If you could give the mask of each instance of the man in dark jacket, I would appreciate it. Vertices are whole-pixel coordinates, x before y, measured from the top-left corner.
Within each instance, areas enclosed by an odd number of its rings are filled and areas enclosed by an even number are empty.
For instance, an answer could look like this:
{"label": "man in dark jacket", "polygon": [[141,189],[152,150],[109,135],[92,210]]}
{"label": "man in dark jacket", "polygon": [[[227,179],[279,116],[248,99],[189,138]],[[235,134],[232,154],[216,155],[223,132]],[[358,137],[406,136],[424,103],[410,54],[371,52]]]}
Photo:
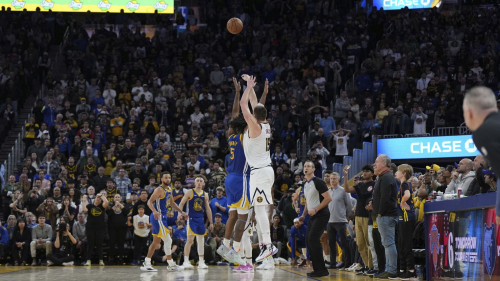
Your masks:
{"label": "man in dark jacket", "polygon": [[382,154],[377,157],[373,167],[375,175],[379,176],[374,188],[372,206],[373,204],[373,211],[377,216],[377,223],[382,240],[383,245],[385,249],[386,263],[386,271],[377,278],[384,279],[397,277],[397,252],[395,242],[395,228],[397,224],[397,187],[395,178],[390,170],[391,160],[388,156]]}
{"label": "man in dark jacket", "polygon": [[105,168],[101,166],[101,167],[98,168],[98,174],[91,179],[91,183],[95,188],[97,193],[106,188],[106,183],[109,178],[109,176],[105,176],[104,173]]}
{"label": "man in dark jacket", "polygon": [[409,116],[403,112],[403,108],[399,105],[396,109],[397,112],[392,118],[390,133],[393,134],[397,134],[404,135],[410,133],[410,131],[411,125]]}
{"label": "man in dark jacket", "polygon": [[132,139],[128,138],[125,140],[125,144],[124,148],[120,151],[120,159],[124,162],[130,163],[131,162],[135,162],[135,160],[137,157],[138,151],[137,147],[132,146],[131,140]]}
{"label": "man in dark jacket", "polygon": [[489,192],[488,191],[490,188],[489,184],[486,183],[484,178],[483,169],[487,169],[488,167],[483,155],[479,153],[473,161],[473,165],[475,173],[475,177],[468,188],[466,193],[463,195],[467,196],[471,196],[477,194]]}

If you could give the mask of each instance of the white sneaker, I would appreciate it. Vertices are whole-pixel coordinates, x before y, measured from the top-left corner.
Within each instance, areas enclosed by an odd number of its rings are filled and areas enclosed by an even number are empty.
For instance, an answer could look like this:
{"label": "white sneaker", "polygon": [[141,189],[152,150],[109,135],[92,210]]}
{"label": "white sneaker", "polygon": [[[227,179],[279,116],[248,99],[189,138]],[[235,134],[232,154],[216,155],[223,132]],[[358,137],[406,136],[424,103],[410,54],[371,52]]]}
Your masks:
{"label": "white sneaker", "polygon": [[139,268],[143,271],[154,272],[158,271],[156,270],[158,269],[153,268],[151,264],[150,263],[148,264],[147,265],[145,261],[143,264],[144,265]]}
{"label": "white sneaker", "polygon": [[72,261],[71,262],[67,262],[61,264],[64,266],[73,266],[74,264],[74,262]]}
{"label": "white sneaker", "polygon": [[183,269],[194,269],[194,266],[188,261],[184,261],[183,265],[181,265],[185,268]]}
{"label": "white sneaker", "polygon": [[231,248],[229,252],[227,253],[226,258],[230,263],[237,263],[240,265],[246,265],[246,261],[241,257],[239,253],[234,250],[234,248]]}
{"label": "white sneaker", "polygon": [[226,259],[228,252],[229,254],[230,249],[223,244],[216,250],[217,254],[218,254],[223,258],[227,260],[227,257]]}
{"label": "white sneaker", "polygon": [[255,269],[260,270],[266,270],[267,268],[267,264],[264,262],[263,261],[260,265],[255,268]]}
{"label": "white sneaker", "polygon": [[273,258],[271,257],[272,258],[268,258],[267,261],[267,269],[270,270],[275,269],[275,262]]}
{"label": "white sneaker", "polygon": [[262,245],[261,248],[261,252],[259,256],[257,257],[256,262],[258,262],[262,261],[267,258],[277,253],[278,249],[272,244],[267,244],[269,245]]}
{"label": "white sneaker", "polygon": [[361,269],[363,267],[359,264],[355,264],[352,269],[351,267],[349,270],[349,271],[354,272],[357,270]]}
{"label": "white sneaker", "polygon": [[206,262],[199,262],[198,267],[198,269],[208,269],[208,266],[204,263]]}
{"label": "white sneaker", "polygon": [[347,269],[345,270],[347,271],[351,271],[358,266],[356,265],[358,264],[354,263]]}
{"label": "white sneaker", "polygon": [[48,260],[47,261],[47,266],[51,266],[55,264],[51,261],[49,260]]}
{"label": "white sneaker", "polygon": [[183,266],[175,265],[173,266],[167,266],[167,271],[183,271],[184,269],[184,267]]}

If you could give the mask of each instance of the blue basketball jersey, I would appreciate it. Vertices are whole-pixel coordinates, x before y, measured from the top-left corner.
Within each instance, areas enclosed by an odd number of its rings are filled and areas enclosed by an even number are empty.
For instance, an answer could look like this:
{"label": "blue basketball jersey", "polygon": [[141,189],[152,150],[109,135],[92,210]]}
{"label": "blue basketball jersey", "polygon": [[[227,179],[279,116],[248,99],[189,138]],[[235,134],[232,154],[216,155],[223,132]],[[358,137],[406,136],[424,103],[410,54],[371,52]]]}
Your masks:
{"label": "blue basketball jersey", "polygon": [[228,140],[228,144],[230,153],[228,164],[227,173],[236,173],[240,174],[249,173],[250,169],[249,170],[244,151],[242,143],[243,134],[236,135],[231,135]]}
{"label": "blue basketball jersey", "polygon": [[202,191],[199,195],[193,188],[193,195],[191,199],[189,199],[188,206],[188,216],[194,218],[202,218],[204,217],[205,207],[205,200],[206,192]]}
{"label": "blue basketball jersey", "polygon": [[171,194],[170,186],[165,189],[163,186],[159,186],[158,188],[162,188],[164,192],[163,196],[158,197],[154,203],[153,205],[154,205],[155,210],[162,214],[166,214],[167,213],[170,206]]}

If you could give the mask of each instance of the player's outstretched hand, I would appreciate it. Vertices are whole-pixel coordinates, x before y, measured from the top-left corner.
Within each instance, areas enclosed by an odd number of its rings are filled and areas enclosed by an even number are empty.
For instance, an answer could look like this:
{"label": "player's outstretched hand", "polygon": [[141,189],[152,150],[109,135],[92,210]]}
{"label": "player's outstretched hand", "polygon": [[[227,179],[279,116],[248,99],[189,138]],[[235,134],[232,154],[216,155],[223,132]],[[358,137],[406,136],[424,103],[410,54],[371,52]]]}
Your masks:
{"label": "player's outstretched hand", "polygon": [[214,228],[214,225],[211,223],[210,222],[209,228],[210,232],[213,232]]}
{"label": "player's outstretched hand", "polygon": [[256,84],[255,80],[256,82],[256,78],[253,76],[252,75],[248,81],[247,79],[247,87],[253,88],[253,86],[254,88]]}
{"label": "player's outstretched hand", "polygon": [[267,94],[268,93],[268,89],[269,83],[267,77],[266,79],[264,89],[264,94]]}
{"label": "player's outstretched hand", "polygon": [[235,77],[233,77],[233,81],[235,88],[236,92],[240,92],[241,90],[241,86],[240,84]]}
{"label": "player's outstretched hand", "polygon": [[250,78],[251,77],[247,74],[243,74],[241,77],[244,81],[248,81]]}

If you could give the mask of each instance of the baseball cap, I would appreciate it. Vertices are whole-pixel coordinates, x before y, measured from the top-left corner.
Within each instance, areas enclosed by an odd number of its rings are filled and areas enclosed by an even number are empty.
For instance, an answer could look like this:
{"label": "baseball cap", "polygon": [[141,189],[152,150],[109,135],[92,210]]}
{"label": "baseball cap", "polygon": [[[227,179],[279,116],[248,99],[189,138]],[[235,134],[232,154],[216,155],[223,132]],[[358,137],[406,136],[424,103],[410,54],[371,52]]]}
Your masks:
{"label": "baseball cap", "polygon": [[43,133],[44,134],[49,134],[49,131],[48,130],[44,130]]}
{"label": "baseball cap", "polygon": [[299,218],[296,218],[292,221],[295,223],[296,222],[300,222]]}
{"label": "baseball cap", "polygon": [[220,186],[219,185],[216,189],[216,190],[220,190],[224,191],[224,187]]}
{"label": "baseball cap", "polygon": [[148,87],[148,84],[143,84],[142,88],[143,87]]}
{"label": "baseball cap", "polygon": [[221,213],[215,213],[214,217],[218,216],[221,217],[222,217]]}
{"label": "baseball cap", "polygon": [[87,144],[92,144],[92,141],[91,140],[87,140],[86,143]]}
{"label": "baseball cap", "polygon": [[190,166],[189,169],[189,171],[193,171],[196,169],[192,166]]}
{"label": "baseball cap", "polygon": [[491,167],[488,169],[483,169],[482,172],[484,175],[491,175],[495,176],[495,174],[492,168]]}

